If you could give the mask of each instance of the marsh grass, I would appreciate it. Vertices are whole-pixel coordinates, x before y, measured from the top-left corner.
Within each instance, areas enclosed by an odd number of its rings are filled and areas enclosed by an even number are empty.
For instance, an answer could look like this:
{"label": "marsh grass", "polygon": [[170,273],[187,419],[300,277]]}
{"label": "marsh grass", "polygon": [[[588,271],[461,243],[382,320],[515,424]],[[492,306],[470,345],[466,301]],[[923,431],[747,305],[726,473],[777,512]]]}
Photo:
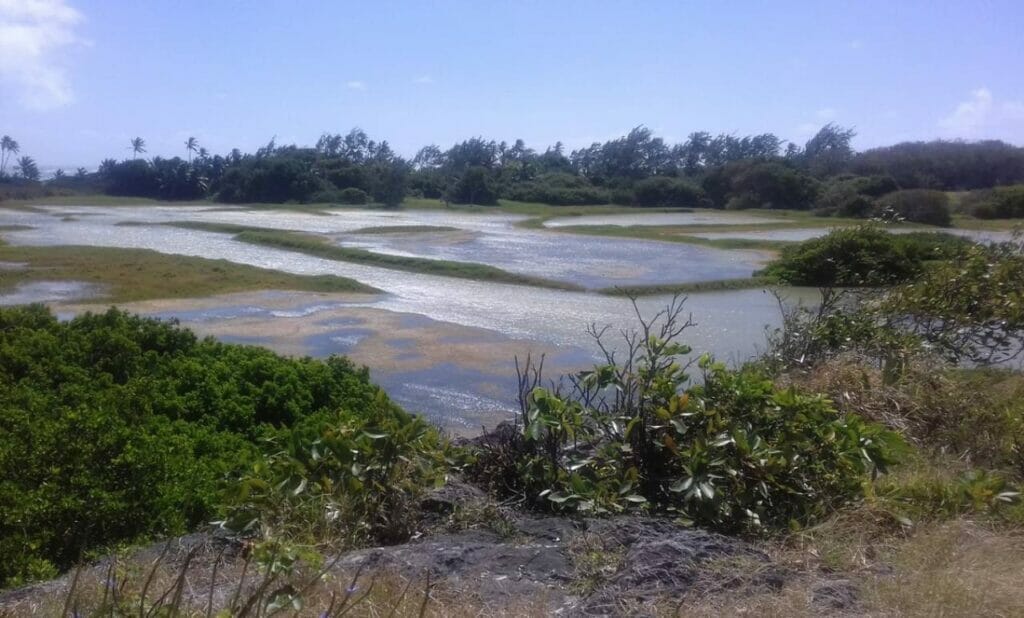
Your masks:
{"label": "marsh grass", "polygon": [[612,296],[637,297],[655,295],[685,294],[689,293],[734,290],[750,289],[776,286],[774,282],[761,277],[712,280],[678,284],[661,284],[645,286],[619,286],[601,289],[600,293]]}
{"label": "marsh grass", "polygon": [[448,226],[418,225],[397,225],[395,226],[373,226],[356,229],[348,233],[355,234],[365,234],[369,235],[390,234],[427,233],[436,232],[456,232],[462,230],[456,227]]}
{"label": "marsh grass", "polygon": [[27,268],[0,270],[0,291],[28,282],[61,280],[85,282],[100,287],[103,301],[122,302],[156,299],[196,297],[247,291],[275,289],[330,293],[371,293],[377,290],[350,279],[329,275],[297,275],[230,262],[189,256],[165,254],[150,250],[77,246],[38,247],[34,246],[0,246],[0,261],[23,262],[29,264]]}

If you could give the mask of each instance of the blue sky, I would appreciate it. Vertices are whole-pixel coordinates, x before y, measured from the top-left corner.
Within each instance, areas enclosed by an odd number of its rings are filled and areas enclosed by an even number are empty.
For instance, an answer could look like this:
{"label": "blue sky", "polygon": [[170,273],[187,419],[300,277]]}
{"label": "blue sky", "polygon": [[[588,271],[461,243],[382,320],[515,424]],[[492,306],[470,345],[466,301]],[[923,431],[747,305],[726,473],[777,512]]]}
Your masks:
{"label": "blue sky", "polygon": [[408,156],[429,142],[444,146],[474,135],[510,140],[520,137],[537,149],[561,139],[569,149],[618,136],[643,123],[670,141],[681,141],[694,130],[743,134],[770,131],[800,144],[826,121],[856,127],[858,149],[911,139],[996,137],[1024,145],[1024,1],[774,2],[427,1],[401,2],[22,0],[0,0],[0,132],[10,134],[45,167],[95,167],[102,157],[128,157],[127,141],[136,134],[147,139],[150,155],[184,155],[183,140],[193,134],[212,152],[254,149],[276,135],[279,143],[312,144],[323,131],[344,132],[356,125]]}

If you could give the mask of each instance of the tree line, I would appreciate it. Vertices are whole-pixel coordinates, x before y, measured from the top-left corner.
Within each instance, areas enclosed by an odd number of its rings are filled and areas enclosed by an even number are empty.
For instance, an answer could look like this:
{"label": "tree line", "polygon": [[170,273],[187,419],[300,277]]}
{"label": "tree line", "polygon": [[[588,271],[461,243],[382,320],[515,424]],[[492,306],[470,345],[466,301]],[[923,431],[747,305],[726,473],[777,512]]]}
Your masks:
{"label": "tree line", "polygon": [[[97,191],[117,195],[179,200],[206,198],[227,202],[312,202],[397,205],[406,197],[439,199],[448,203],[494,205],[501,199],[561,205],[614,204],[648,207],[679,207],[819,209],[824,214],[863,216],[885,209],[879,198],[900,191],[919,191],[891,202],[936,202],[935,191],[980,190],[1024,182],[1024,149],[997,140],[909,142],[856,152],[851,145],[855,130],[829,123],[801,146],[770,133],[745,136],[693,132],[681,143],[671,144],[641,125],[619,138],[570,151],[560,142],[538,151],[519,139],[511,143],[474,136],[445,149],[433,144],[422,148],[411,158],[400,157],[386,141],[375,141],[358,127],[344,134],[323,133],[314,146],[278,145],[274,139],[253,153],[210,154],[194,136],[184,142],[185,157],[145,159],[146,141],[139,136],[130,141],[131,159],[105,159],[94,174],[80,168],[73,177],[59,170],[48,183],[62,188]],[[4,136],[0,180],[39,181],[38,169],[29,156],[17,159],[14,176],[7,171],[9,159],[20,152],[16,141]]]}

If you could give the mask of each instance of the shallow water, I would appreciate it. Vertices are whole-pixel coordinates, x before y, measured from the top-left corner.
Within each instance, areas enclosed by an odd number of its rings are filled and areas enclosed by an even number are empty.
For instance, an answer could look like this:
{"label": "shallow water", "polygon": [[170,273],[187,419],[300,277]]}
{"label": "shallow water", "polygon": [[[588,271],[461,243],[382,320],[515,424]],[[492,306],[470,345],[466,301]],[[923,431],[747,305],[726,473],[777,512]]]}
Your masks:
{"label": "shallow water", "polygon": [[[69,222],[55,216],[60,212],[34,213],[0,211],[0,223],[31,225],[34,229],[6,232],[3,236],[15,244],[51,245],[72,244],[149,248],[167,252],[209,256],[197,244],[208,243],[212,233],[150,224],[190,221],[222,223],[304,231],[332,235],[341,245],[359,247],[382,253],[487,264],[516,273],[552,279],[592,289],[619,286],[683,283],[747,277],[764,265],[769,255],[759,251],[728,251],[688,244],[625,239],[611,241],[607,238],[522,229],[513,225],[523,217],[500,214],[474,214],[461,212],[333,210],[325,214],[280,211],[212,210],[196,207],[138,207],[96,208],[93,216]],[[352,234],[360,228],[410,225],[449,226],[459,231],[405,234]],[[127,221],[138,225],[115,225]]]}
{"label": "shallow water", "polygon": [[72,301],[87,298],[96,294],[99,290],[94,286],[86,283],[74,281],[37,281],[20,284],[10,291],[0,294],[0,306],[6,306],[35,303]]}
{"label": "shallow water", "polygon": [[[628,298],[422,275],[329,260],[234,241],[230,235],[165,226],[114,226],[122,220],[217,220],[263,226],[279,225],[292,229],[337,232],[341,220],[346,226],[365,227],[369,215],[407,226],[412,219],[397,216],[405,213],[342,213],[326,216],[281,212],[207,212],[197,208],[144,207],[136,208],[95,209],[95,214],[70,223],[46,214],[0,211],[0,223],[32,224],[34,229],[2,233],[11,244],[112,246],[153,249],[158,251],[220,259],[299,274],[333,274],[352,278],[384,291],[359,301],[302,303],[281,308],[280,297],[302,297],[297,294],[278,293],[249,303],[226,302],[224,306],[198,310],[185,306],[160,314],[194,324],[211,326],[254,318],[310,323],[331,318],[335,334],[312,341],[301,340],[299,352],[320,355],[357,351],[370,343],[358,323],[337,323],[337,312],[368,308],[403,314],[398,326],[429,335],[415,350],[407,343],[397,345],[390,355],[368,355],[365,361],[374,371],[374,376],[412,409],[447,414],[446,423],[466,425],[497,414],[494,401],[503,401],[502,415],[514,405],[514,394],[505,390],[510,373],[495,374],[494,366],[507,368],[513,354],[502,348],[486,370],[497,378],[479,383],[473,371],[484,371],[485,367],[464,367],[458,372],[444,368],[443,361],[428,369],[409,371],[389,369],[397,354],[423,353],[433,359],[455,344],[435,336],[438,323],[479,330],[468,334],[446,333],[448,339],[465,337],[469,346],[490,346],[495,337],[502,342],[518,341],[515,353],[542,349],[562,351],[577,361],[596,349],[586,331],[589,324],[611,325],[611,332],[635,326],[636,318]],[[726,360],[746,360],[763,342],[764,327],[778,325],[779,317],[775,298],[760,289],[692,294],[686,304],[697,325],[683,337],[697,352],[709,351]],[[512,238],[518,231],[505,216],[469,220],[465,225],[502,230],[493,235]],[[623,254],[621,268],[629,269],[669,243],[648,243],[645,251]],[[641,313],[648,316],[665,307],[670,297],[645,297],[637,302]],[[451,225],[473,215],[441,213],[429,224]],[[598,243],[613,252],[623,241],[603,237]],[[816,292],[793,290],[792,295],[813,300]],[[260,336],[259,332],[233,332],[236,337]],[[551,233],[561,241],[573,236]],[[422,223],[424,213],[413,213]]]}

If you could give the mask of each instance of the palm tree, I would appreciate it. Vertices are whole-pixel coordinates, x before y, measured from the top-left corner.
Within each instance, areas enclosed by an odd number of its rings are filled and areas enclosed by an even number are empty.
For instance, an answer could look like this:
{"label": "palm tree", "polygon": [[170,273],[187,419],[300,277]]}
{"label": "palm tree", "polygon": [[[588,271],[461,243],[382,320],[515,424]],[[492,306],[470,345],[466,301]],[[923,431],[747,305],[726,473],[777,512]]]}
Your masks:
{"label": "palm tree", "polygon": [[138,154],[145,153],[147,152],[145,148],[146,143],[144,139],[140,137],[134,137],[130,142],[130,148],[133,152],[133,159],[135,159]]}
{"label": "palm tree", "polygon": [[27,155],[17,160],[17,167],[22,177],[28,180],[39,180],[39,171],[37,165],[33,159]]}
{"label": "palm tree", "polygon": [[0,176],[3,176],[7,160],[12,155],[18,154],[20,147],[18,143],[8,135],[4,135],[0,140]]}
{"label": "palm tree", "polygon": [[198,151],[198,147],[199,148],[197,139],[194,137],[190,137],[185,141],[185,145],[188,155],[188,161],[191,165],[192,154]]}

